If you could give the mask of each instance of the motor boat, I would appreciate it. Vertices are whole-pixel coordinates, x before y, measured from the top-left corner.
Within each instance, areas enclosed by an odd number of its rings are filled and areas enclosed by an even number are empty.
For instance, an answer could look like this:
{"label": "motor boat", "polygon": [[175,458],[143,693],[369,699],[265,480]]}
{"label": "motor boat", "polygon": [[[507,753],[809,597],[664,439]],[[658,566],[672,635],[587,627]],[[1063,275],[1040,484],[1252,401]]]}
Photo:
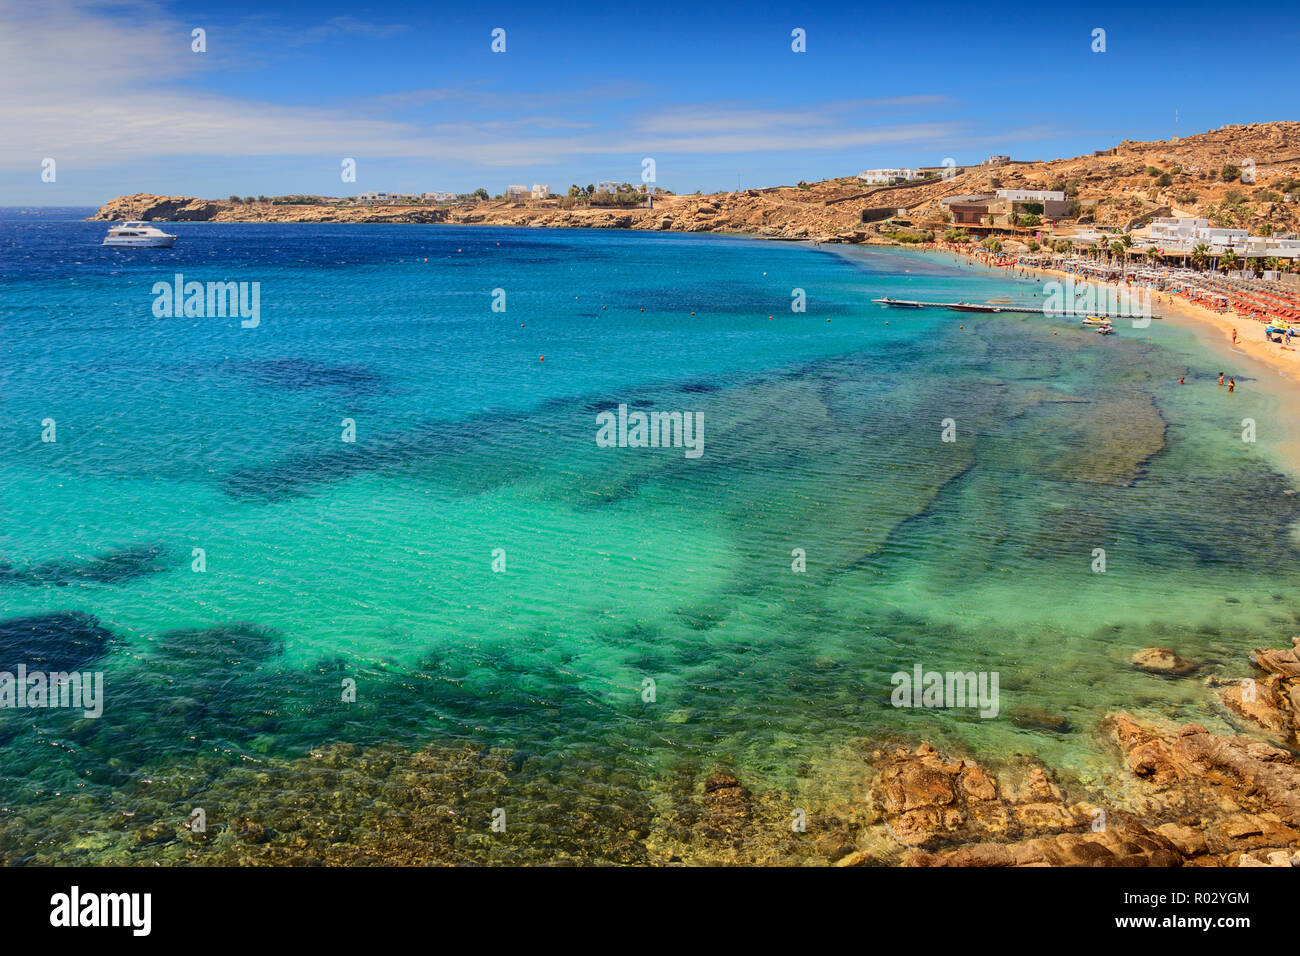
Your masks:
{"label": "motor boat", "polygon": [[144,222],[125,222],[120,226],[111,227],[101,245],[108,246],[153,247],[171,247],[178,236],[166,233],[156,227]]}

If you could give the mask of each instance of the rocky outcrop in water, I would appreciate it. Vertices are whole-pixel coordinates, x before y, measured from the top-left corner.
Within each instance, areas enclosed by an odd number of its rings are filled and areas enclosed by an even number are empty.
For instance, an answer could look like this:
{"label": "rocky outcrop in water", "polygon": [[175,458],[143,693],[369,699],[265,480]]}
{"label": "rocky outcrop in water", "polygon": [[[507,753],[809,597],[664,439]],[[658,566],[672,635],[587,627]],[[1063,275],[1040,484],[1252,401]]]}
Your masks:
{"label": "rocky outcrop in water", "polygon": [[1255,649],[1251,658],[1261,674],[1255,677],[1236,679],[1211,678],[1210,684],[1220,687],[1220,699],[1232,713],[1271,733],[1276,740],[1290,747],[1300,746],[1300,637],[1294,637],[1292,648],[1284,650]]}
{"label": "rocky outcrop in water", "polygon": [[1137,669],[1150,673],[1166,676],[1185,676],[1197,670],[1195,663],[1182,658],[1169,648],[1159,647],[1150,647],[1141,650],[1132,655],[1131,662]]}
{"label": "rocky outcrop in water", "polygon": [[[945,753],[928,743],[855,748],[845,764],[801,770],[796,782],[781,787],[746,779],[728,767],[684,767],[656,773],[584,759],[583,786],[576,791],[549,765],[535,766],[527,754],[469,746],[434,746],[413,752],[397,747],[332,743],[296,760],[261,758],[231,763],[215,749],[153,766],[141,778],[125,777],[113,800],[74,790],[41,804],[15,806],[0,815],[0,862],[11,864],[401,865],[601,863],[646,865],[1027,866],[1300,866],[1300,760],[1295,752],[1253,735],[1214,733],[1198,723],[1175,726],[1116,712],[1093,728],[1113,743],[1114,764],[1101,790],[1060,773],[1035,758],[1015,757],[993,763]],[[274,634],[232,626],[213,632],[171,632],[152,649],[155,666],[174,660],[226,675],[229,668],[267,659],[279,646]],[[1267,691],[1254,723],[1265,733],[1294,728],[1294,688],[1300,677],[1299,640],[1293,649],[1254,652]],[[65,832],[73,819],[97,821],[87,837],[31,845],[32,832]],[[185,823],[194,806],[205,808],[208,826],[202,832]],[[25,619],[0,632],[30,636],[35,619]],[[71,615],[57,616],[67,628],[87,624]],[[131,808],[106,821],[104,806]],[[1246,688],[1241,681],[1217,685],[1224,692]]]}

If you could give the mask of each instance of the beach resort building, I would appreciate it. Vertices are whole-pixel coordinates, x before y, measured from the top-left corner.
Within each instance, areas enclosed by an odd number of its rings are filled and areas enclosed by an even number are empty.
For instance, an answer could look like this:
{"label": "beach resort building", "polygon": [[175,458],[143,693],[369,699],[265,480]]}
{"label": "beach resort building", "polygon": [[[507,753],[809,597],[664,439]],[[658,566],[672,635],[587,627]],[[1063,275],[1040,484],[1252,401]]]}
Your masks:
{"label": "beach resort building", "polygon": [[390,202],[397,198],[392,194],[385,192],[368,192],[358,195],[357,200],[360,202]]}
{"label": "beach resort building", "polygon": [[1071,205],[1063,191],[1018,189],[998,189],[995,195],[1010,205],[1010,211],[1019,213],[1035,211],[1031,206],[1042,205],[1041,214],[1049,218],[1056,218],[1067,215]]}
{"label": "beach resort building", "polygon": [[1149,227],[1149,237],[1155,244],[1179,247],[1184,244],[1208,244],[1212,246],[1231,246],[1247,240],[1249,234],[1246,229],[1213,228],[1208,219],[1184,217],[1166,217],[1153,220]]}
{"label": "beach resort building", "polygon": [[1000,205],[993,196],[978,194],[942,198],[939,203],[948,209],[955,225],[983,225],[986,216],[995,214],[992,207]]}
{"label": "beach resort building", "polygon": [[1190,253],[1199,245],[1207,245],[1212,255],[1220,255],[1230,250],[1242,258],[1262,258],[1273,257],[1293,260],[1300,259],[1300,239],[1273,237],[1251,236],[1246,229],[1212,227],[1208,219],[1184,217],[1167,217],[1153,220],[1147,229],[1148,247],[1154,246],[1167,254]]}
{"label": "beach resort building", "polygon": [[534,184],[531,190],[531,199],[544,199],[549,198],[551,190],[550,185]]}
{"label": "beach resort building", "polygon": [[595,186],[595,193],[607,193],[612,195],[618,193],[619,183],[615,181],[599,181]]}
{"label": "beach resort building", "polygon": [[858,178],[869,184],[890,184],[900,182],[905,182],[923,178],[923,174],[914,169],[908,168],[896,168],[894,169],[877,169],[867,170],[859,174]]}
{"label": "beach resort building", "polygon": [[525,185],[508,185],[506,192],[506,199],[521,200],[529,197],[530,191]]}

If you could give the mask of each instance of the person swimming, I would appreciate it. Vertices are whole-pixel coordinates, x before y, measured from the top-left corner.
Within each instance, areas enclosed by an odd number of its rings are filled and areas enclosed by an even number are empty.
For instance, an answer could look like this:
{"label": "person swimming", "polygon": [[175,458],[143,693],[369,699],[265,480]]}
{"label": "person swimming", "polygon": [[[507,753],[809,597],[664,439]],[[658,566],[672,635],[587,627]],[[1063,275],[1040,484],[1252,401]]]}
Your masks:
{"label": "person swimming", "polygon": [[1230,393],[1234,391],[1235,387],[1235,378],[1229,378],[1228,383],[1228,390]]}
{"label": "person swimming", "polygon": [[1218,377],[1218,385],[1223,387],[1224,383],[1224,374],[1221,370]]}

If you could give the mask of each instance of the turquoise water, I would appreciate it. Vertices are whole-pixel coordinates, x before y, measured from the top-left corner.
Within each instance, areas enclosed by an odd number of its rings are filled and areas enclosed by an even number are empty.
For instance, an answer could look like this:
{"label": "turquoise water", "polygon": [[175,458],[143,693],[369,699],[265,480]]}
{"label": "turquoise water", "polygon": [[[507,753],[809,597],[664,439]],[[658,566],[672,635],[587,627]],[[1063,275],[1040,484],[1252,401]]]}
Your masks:
{"label": "turquoise water", "polygon": [[[1132,671],[1129,654],[1162,643],[1220,673],[1246,674],[1245,654],[1295,628],[1296,506],[1276,460],[1281,407],[1243,375],[1231,397],[1212,383],[1219,360],[1166,322],[1104,339],[1055,319],[878,309],[871,297],[1032,300],[1040,286],[916,253],[828,249],[717,236],[410,226],[168,224],[181,237],[172,250],[103,250],[104,224],[12,215],[0,219],[0,437],[0,620],[76,612],[93,616],[108,641],[83,664],[105,672],[106,704],[99,720],[63,711],[0,711],[2,850],[9,862],[64,859],[91,814],[122,813],[157,779],[187,775],[190,790],[166,797],[182,818],[195,792],[247,764],[290,761],[332,742],[415,750],[432,743],[485,745],[513,755],[515,769],[577,798],[598,781],[653,803],[676,768],[725,762],[751,783],[795,787],[816,762],[859,739],[926,738],[991,756],[1025,751],[1097,781],[1108,766],[1095,724],[1110,709],[1221,723],[1200,681],[1165,681]],[[914,666],[1000,673],[1001,716],[890,707],[891,673]],[[155,318],[152,287],[180,272],[189,280],[260,282],[260,325],[242,329],[238,318]],[[597,447],[596,414],[616,406],[703,414],[705,450]],[[1241,442],[1241,418],[1257,419],[1260,442]],[[1106,549],[1107,572],[1092,573],[1093,548]],[[1047,729],[1035,712],[1068,721],[1068,731]],[[806,291],[807,312],[791,312],[792,289]],[[41,441],[44,420],[56,421],[57,442]],[[356,702],[341,700],[344,679],[356,681]],[[806,572],[792,572],[793,550],[806,552]]]}

